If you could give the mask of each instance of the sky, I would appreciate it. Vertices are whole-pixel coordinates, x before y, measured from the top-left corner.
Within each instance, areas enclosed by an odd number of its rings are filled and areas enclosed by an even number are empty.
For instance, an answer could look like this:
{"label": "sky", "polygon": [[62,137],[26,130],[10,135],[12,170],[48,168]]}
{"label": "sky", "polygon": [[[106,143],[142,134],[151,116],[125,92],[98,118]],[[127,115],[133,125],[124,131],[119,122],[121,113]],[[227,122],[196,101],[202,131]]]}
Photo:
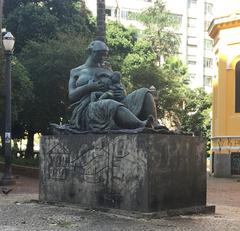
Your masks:
{"label": "sky", "polygon": [[215,0],[217,4],[215,4],[215,17],[219,17],[224,16],[231,14],[236,11],[239,11],[240,13],[240,0]]}

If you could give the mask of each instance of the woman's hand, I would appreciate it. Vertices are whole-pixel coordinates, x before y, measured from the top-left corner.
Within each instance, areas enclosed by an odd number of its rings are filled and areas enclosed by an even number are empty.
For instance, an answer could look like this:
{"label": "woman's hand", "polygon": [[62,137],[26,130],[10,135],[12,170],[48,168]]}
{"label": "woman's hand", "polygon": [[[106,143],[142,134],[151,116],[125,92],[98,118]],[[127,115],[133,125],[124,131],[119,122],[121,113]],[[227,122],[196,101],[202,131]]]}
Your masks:
{"label": "woman's hand", "polygon": [[125,95],[124,90],[120,89],[117,89],[113,90],[113,95],[114,99],[118,101],[122,101],[124,99]]}
{"label": "woman's hand", "polygon": [[89,85],[92,91],[103,91],[107,90],[105,87],[105,85],[99,81],[97,81],[93,82],[95,81],[91,82],[90,81]]}

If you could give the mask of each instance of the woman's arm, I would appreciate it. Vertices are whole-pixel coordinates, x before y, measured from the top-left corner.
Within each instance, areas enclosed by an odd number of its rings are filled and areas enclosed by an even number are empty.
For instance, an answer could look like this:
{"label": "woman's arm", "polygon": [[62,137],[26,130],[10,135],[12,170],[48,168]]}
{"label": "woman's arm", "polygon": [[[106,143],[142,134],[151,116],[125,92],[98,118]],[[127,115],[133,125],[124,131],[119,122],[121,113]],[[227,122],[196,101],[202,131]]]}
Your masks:
{"label": "woman's arm", "polygon": [[80,77],[71,72],[70,76],[69,85],[68,90],[69,88],[69,99],[71,103],[73,103],[77,101],[83,97],[84,96],[89,94],[94,91],[100,91],[104,89],[104,85],[102,83],[98,82],[93,82],[83,81],[82,85],[78,86],[76,84],[78,78],[83,78],[85,77],[81,75]]}
{"label": "woman's arm", "polygon": [[113,92],[114,99],[118,101],[121,101],[125,98],[126,94],[124,87],[120,84],[118,84],[114,86],[112,90]]}

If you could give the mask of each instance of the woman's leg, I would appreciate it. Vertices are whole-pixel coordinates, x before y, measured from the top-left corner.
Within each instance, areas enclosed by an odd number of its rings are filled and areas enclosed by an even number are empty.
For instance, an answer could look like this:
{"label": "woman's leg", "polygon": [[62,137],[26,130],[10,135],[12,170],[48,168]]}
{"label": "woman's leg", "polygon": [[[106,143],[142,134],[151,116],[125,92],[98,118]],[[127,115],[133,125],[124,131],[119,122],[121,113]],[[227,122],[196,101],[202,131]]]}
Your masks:
{"label": "woman's leg", "polygon": [[146,120],[144,119],[149,118],[150,114],[154,119],[154,128],[157,129],[162,129],[167,130],[169,129],[165,126],[160,124],[159,123],[157,119],[157,114],[156,105],[154,100],[152,94],[148,92],[145,96],[144,102],[143,103],[143,107],[141,112],[139,116],[139,118],[142,120]]}
{"label": "woman's leg", "polygon": [[115,122],[120,128],[127,129],[133,129],[143,127],[153,128],[154,119],[152,116],[148,116],[144,121],[139,120],[132,112],[125,107],[121,106],[120,107],[119,106],[115,115]]}
{"label": "woman's leg", "polygon": [[153,116],[156,121],[157,119],[157,113],[156,106],[152,95],[149,91],[148,93],[146,93],[143,104],[141,112],[139,116],[139,117],[141,120],[145,120],[151,115]]}

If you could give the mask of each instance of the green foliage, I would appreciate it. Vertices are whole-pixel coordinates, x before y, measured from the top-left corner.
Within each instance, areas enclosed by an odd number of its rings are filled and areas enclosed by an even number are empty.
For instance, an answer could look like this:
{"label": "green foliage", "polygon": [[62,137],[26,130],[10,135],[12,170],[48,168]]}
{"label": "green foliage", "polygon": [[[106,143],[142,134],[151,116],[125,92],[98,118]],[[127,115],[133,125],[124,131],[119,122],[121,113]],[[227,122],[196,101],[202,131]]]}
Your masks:
{"label": "green foliage", "polygon": [[33,91],[32,93],[33,88],[32,83],[30,79],[27,71],[25,67],[21,64],[17,58],[12,59],[12,105],[13,109],[12,118],[15,122],[18,118],[19,113],[23,112],[24,108],[26,107],[33,97]]}
{"label": "green foliage", "polygon": [[182,127],[185,131],[192,132],[196,135],[198,135],[210,138],[210,122],[211,100],[211,95],[207,94],[202,88],[200,88],[193,90],[189,90],[186,95],[186,99],[185,103],[184,112],[181,117]]}
{"label": "green foliage", "polygon": [[36,132],[46,133],[50,122],[59,123],[60,117],[66,117],[68,101],[67,101],[69,73],[70,69],[74,68],[85,61],[86,54],[85,53],[89,40],[79,35],[75,34],[75,36],[70,37],[66,34],[60,34],[57,39],[52,40],[42,43],[30,42],[26,45],[21,54],[21,59],[25,66],[28,70],[34,87],[35,100],[31,102],[26,110],[27,125],[28,129],[32,129]]}
{"label": "green foliage", "polygon": [[156,54],[153,50],[150,42],[140,39],[135,43],[135,44],[132,50],[132,53],[128,54],[124,60],[122,68],[123,78],[122,77],[123,83],[127,88],[128,92],[136,89],[142,87],[146,87],[155,86],[159,94],[159,98],[157,104],[158,113],[160,117],[164,117],[167,112],[174,112],[175,114],[181,111],[183,102],[185,98],[185,94],[187,90],[187,67],[183,64],[179,58],[175,57],[169,57],[166,61],[164,65],[160,67],[155,63],[156,58]]}
{"label": "green foliage", "polygon": [[135,40],[135,34],[134,30],[125,28],[125,27],[117,22],[109,22],[107,25],[106,41],[112,53],[124,53],[125,55],[129,53],[132,49]]}
{"label": "green foliage", "polygon": [[[21,114],[24,110],[33,96],[32,87],[32,83],[29,77],[28,73],[24,67],[19,61],[17,58],[13,58],[12,65],[12,120],[14,124],[18,121]],[[4,92],[3,90],[0,99],[0,120],[2,121],[1,126],[1,130],[3,129],[4,115],[4,107],[5,109],[4,100]],[[4,89],[4,79],[0,78],[0,85],[1,89]]]}
{"label": "green foliage", "polygon": [[51,14],[48,9],[39,5],[31,3],[29,3],[22,7],[17,8],[9,14],[6,20],[7,29],[13,33],[16,38],[16,52],[19,52],[24,45],[25,45],[27,41],[32,40],[43,41],[54,36],[57,30],[58,18]]}
{"label": "green foliage", "polygon": [[181,110],[183,102],[185,99],[185,95],[187,91],[188,87],[187,74],[187,68],[178,57],[171,57],[167,59],[162,68],[163,77],[162,86],[160,93],[160,94],[164,96],[159,98],[159,103],[161,106],[159,107],[159,111],[161,115],[165,115],[165,111],[178,113],[179,110]]}
{"label": "green foliage", "polygon": [[143,35],[144,39],[150,41],[153,47],[153,48],[157,55],[157,61],[159,61],[161,56],[165,58],[175,54],[178,52],[180,41],[179,36],[175,33],[175,29],[178,27],[178,23],[176,19],[166,10],[165,5],[162,0],[159,0],[154,3],[154,6],[147,9],[140,13],[135,15],[136,19],[143,23],[146,28]]}
{"label": "green foliage", "polygon": [[136,31],[132,28],[128,29],[126,28],[122,25],[117,22],[110,22],[107,24],[106,31],[106,42],[110,50],[111,64],[113,69],[116,70],[120,70],[124,59],[127,55],[128,53],[132,51],[134,44],[136,40]]}
{"label": "green foliage", "polygon": [[57,33],[62,32],[68,33],[77,32],[82,33],[86,35],[93,36],[95,29],[95,25],[91,19],[89,11],[85,7],[82,1],[70,0],[64,0],[58,1],[54,0],[38,1],[29,0],[23,1],[12,0],[7,3],[4,8],[5,22],[7,29],[13,33],[16,38],[16,53],[20,52],[27,42],[31,40],[34,41],[42,42],[55,37]]}
{"label": "green foliage", "polygon": [[[33,94],[23,107],[18,101],[27,97],[27,91],[20,88],[24,94],[20,95],[16,92],[17,97],[13,97],[14,110],[13,111],[13,117],[18,119],[13,124],[14,136],[20,138],[26,132],[28,139],[32,144],[34,131],[47,132],[48,122],[59,122],[59,117],[65,117],[67,109],[67,84],[69,76],[69,70],[83,62],[83,57],[85,53],[86,44],[95,36],[95,23],[90,13],[86,8],[83,0],[9,0],[4,2],[4,26],[16,36],[15,54],[19,57],[26,68],[26,73],[23,67],[18,67],[18,72],[25,75],[28,72],[33,84]],[[31,144],[26,145],[30,150],[34,146]]]}
{"label": "green foliage", "polygon": [[60,0],[62,1],[56,0],[45,0],[39,2],[43,2],[45,7],[48,8],[52,15],[56,16],[57,17],[59,22],[58,27],[59,27],[59,31],[67,33],[68,32],[75,32],[82,33],[89,36],[92,36],[96,29],[95,27],[95,23],[92,18],[90,12],[85,6],[84,0]]}
{"label": "green foliage", "polygon": [[139,39],[134,45],[132,49],[132,52],[127,55],[123,62],[122,69],[121,68],[123,75],[123,84],[127,87],[127,91],[131,91],[140,87],[149,87],[152,85],[158,86],[159,76],[159,69],[155,64],[154,66],[154,61],[156,57],[156,55],[152,49],[151,44],[148,42],[141,39]]}

